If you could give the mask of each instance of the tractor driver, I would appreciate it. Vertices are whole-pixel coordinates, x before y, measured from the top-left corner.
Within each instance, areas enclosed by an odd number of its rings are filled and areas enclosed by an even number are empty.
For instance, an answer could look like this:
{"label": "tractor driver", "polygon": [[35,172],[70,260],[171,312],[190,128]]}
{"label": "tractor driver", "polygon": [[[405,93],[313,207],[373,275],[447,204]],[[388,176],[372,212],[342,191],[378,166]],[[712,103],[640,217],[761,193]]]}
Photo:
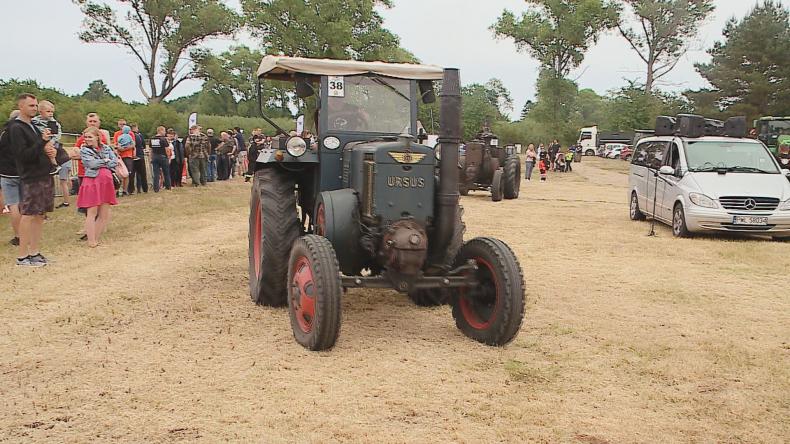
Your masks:
{"label": "tractor driver", "polygon": [[370,120],[369,116],[365,110],[358,106],[343,100],[329,100],[329,127],[334,130],[359,131],[363,131],[367,129]]}

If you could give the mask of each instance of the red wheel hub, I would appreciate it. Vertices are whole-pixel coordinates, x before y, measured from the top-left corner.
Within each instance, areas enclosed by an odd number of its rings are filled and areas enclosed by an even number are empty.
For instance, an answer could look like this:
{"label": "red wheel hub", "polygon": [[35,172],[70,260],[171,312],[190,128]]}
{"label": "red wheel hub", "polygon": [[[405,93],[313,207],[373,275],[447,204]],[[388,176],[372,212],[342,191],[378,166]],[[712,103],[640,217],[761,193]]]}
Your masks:
{"label": "red wheel hub", "polygon": [[489,328],[492,324],[496,316],[500,309],[501,301],[496,273],[490,263],[479,257],[474,258],[478,265],[477,277],[480,285],[470,289],[464,288],[460,290],[459,302],[462,314],[469,325],[475,329],[482,330]]}
{"label": "red wheel hub", "polygon": [[254,231],[253,236],[253,256],[255,267],[256,278],[260,278],[261,274],[261,264],[262,230],[261,207],[260,201],[258,201],[255,207],[255,220],[253,228]]}
{"label": "red wheel hub", "polygon": [[315,313],[315,307],[316,291],[311,264],[305,256],[301,256],[297,260],[293,267],[293,278],[291,284],[292,290],[290,295],[293,309],[300,328],[304,333],[309,333],[312,329]]}
{"label": "red wheel hub", "polygon": [[317,210],[315,228],[316,234],[322,236],[326,236],[326,223],[325,208],[323,203],[320,203]]}

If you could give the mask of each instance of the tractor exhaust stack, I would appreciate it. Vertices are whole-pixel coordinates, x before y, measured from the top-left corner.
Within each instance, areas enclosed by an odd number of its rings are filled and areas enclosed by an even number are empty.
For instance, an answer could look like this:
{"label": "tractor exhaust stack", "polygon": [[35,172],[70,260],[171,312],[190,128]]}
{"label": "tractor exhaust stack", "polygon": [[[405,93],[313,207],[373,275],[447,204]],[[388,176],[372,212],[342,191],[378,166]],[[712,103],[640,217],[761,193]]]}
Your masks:
{"label": "tractor exhaust stack", "polygon": [[[458,183],[459,146],[461,141],[461,102],[460,77],[458,69],[449,68],[444,70],[442,88],[440,95],[440,134],[438,140],[441,151],[441,156],[439,178],[439,188],[437,198],[437,227],[434,245],[431,249],[435,258],[441,257],[446,251],[450,244],[454,229],[459,200]],[[431,261],[436,265],[436,261]]]}

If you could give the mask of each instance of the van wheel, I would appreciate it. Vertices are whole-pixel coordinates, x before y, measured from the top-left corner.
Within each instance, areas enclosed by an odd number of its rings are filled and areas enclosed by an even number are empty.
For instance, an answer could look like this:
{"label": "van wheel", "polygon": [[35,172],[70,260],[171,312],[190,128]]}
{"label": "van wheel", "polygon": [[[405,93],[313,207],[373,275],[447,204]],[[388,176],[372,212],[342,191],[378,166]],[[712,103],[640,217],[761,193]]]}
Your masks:
{"label": "van wheel", "polygon": [[631,220],[636,221],[645,219],[645,215],[641,211],[639,207],[638,198],[636,192],[632,192],[630,202],[630,211],[629,215]]}
{"label": "van wheel", "polygon": [[586,156],[595,156],[595,151],[590,149],[591,150],[586,150],[585,153]]}
{"label": "van wheel", "polygon": [[674,206],[673,215],[673,221],[672,225],[673,231],[673,236],[682,238],[690,237],[690,233],[687,228],[685,220],[685,215],[682,204],[678,203]]}

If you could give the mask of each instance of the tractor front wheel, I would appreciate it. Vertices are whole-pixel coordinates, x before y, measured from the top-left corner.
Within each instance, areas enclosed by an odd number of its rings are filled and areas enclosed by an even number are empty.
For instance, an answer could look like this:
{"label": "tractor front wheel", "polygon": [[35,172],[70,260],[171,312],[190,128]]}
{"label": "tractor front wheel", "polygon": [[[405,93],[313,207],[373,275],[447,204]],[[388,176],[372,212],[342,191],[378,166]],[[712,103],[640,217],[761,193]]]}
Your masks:
{"label": "tractor front wheel", "polygon": [[475,273],[478,284],[472,287],[459,289],[458,294],[451,300],[453,316],[457,326],[465,335],[479,342],[495,346],[505,345],[514,339],[520,328],[524,316],[525,302],[523,273],[515,255],[509,247],[500,240],[486,237],[479,237],[471,240],[463,245],[456,259],[456,265],[459,266],[471,259],[475,261],[478,267]]}
{"label": "tractor front wheel", "polygon": [[286,278],[288,266],[288,255],[293,244],[300,232],[294,191],[295,187],[292,177],[285,171],[269,165],[257,171],[255,175],[250,203],[249,232],[249,285],[251,297],[255,303],[268,306],[284,306],[286,302]]}
{"label": "tractor front wheel", "polygon": [[521,164],[519,158],[516,156],[511,156],[506,160],[504,168],[504,199],[516,199],[519,195],[521,179]]}
{"label": "tractor front wheel", "polygon": [[498,169],[494,171],[491,186],[491,195],[492,201],[497,202],[502,200],[504,193],[504,177],[502,169]]}
{"label": "tractor front wheel", "polygon": [[294,244],[290,255],[287,278],[288,286],[288,305],[291,324],[294,336],[297,342],[309,350],[316,351],[329,349],[333,347],[339,335],[341,323],[341,303],[342,287],[339,266],[334,250],[328,239],[318,235],[307,235],[298,239]]}

